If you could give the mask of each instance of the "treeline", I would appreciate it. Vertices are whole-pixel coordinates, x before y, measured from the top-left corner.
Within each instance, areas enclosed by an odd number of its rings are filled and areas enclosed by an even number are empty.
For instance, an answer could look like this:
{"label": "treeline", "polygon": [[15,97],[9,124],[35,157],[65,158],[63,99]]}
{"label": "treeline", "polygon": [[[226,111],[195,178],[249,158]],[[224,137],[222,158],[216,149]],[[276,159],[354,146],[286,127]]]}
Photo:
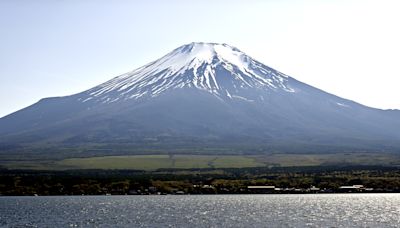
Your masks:
{"label": "treeline", "polygon": [[62,171],[0,170],[0,195],[72,195],[137,194],[236,194],[251,193],[246,186],[275,186],[281,188],[287,188],[306,189],[312,186],[322,189],[327,189],[331,192],[339,192],[340,186],[363,185],[378,192],[400,192],[400,169],[395,167],[368,167],[364,166],[354,167],[321,167],[281,168],[253,168],[231,169],[165,170],[160,170],[153,172],[149,172],[130,170],[84,170]]}

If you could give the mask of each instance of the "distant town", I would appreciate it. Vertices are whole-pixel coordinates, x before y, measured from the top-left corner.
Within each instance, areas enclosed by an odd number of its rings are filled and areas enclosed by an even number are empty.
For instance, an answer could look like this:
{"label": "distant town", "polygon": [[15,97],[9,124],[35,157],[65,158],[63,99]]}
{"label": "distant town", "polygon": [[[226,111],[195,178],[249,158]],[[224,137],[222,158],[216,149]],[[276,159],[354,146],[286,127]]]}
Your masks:
{"label": "distant town", "polygon": [[296,194],[319,193],[378,193],[393,192],[393,189],[386,189],[378,188],[380,189],[369,188],[362,185],[341,186],[337,189],[323,189],[313,186],[306,188],[293,188],[295,187],[287,188],[282,188],[274,186],[247,186],[247,188],[242,188],[238,191],[235,189],[231,189],[223,187],[218,188],[211,185],[193,185],[193,189],[189,192],[182,189],[172,189],[168,192],[160,191],[155,187],[150,187],[143,190],[129,190],[127,194],[123,189],[112,189],[110,193],[105,195],[112,195],[111,193],[118,195],[122,195],[126,194],[131,195],[160,195],[173,194],[177,195],[190,194]]}
{"label": "distant town", "polygon": [[81,170],[59,171],[10,170],[4,169],[0,171],[0,195],[117,195],[159,195],[174,194],[178,195],[185,194],[292,194],[339,193],[400,193],[400,167],[367,166],[345,167],[320,167],[255,168],[221,169],[175,170],[142,171],[132,170]]}

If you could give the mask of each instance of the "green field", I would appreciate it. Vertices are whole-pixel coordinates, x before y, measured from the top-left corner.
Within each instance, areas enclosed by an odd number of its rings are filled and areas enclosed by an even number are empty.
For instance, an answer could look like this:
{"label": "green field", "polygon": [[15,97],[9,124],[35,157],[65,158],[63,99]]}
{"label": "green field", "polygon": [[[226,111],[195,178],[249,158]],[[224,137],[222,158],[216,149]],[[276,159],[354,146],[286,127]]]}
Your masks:
{"label": "green field", "polygon": [[173,169],[213,168],[229,168],[268,167],[278,166],[283,167],[303,166],[346,165],[375,165],[400,166],[400,157],[398,154],[378,153],[348,153],[326,154],[284,154],[280,153],[276,154],[247,156],[243,155],[140,155],[118,156],[109,156],[78,158],[72,158],[55,161],[42,161],[38,162],[30,161],[18,161],[2,163],[1,166],[12,169],[56,170],[81,169],[129,169],[142,170]]}
{"label": "green field", "polygon": [[265,166],[265,164],[257,161],[255,157],[237,156],[219,156],[197,155],[135,155],[131,156],[111,156],[99,157],[66,159],[59,162],[55,165],[62,167],[67,167],[73,169],[126,169],[149,170],[154,170],[162,168],[191,169],[189,168],[235,168],[254,167]]}

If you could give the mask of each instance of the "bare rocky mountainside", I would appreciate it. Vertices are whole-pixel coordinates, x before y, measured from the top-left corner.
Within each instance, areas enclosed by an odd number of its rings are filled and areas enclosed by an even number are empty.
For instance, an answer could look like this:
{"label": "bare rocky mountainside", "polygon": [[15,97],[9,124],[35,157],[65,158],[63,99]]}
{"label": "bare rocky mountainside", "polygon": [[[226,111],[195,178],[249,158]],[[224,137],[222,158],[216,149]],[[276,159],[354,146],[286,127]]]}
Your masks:
{"label": "bare rocky mountainside", "polygon": [[384,151],[391,152],[400,151],[400,111],[375,109],[325,92],[294,79],[255,60],[236,48],[226,44],[204,43],[190,43],[176,49],[159,59],[135,70],[119,76],[88,90],[71,96],[46,98],[28,107],[0,119],[0,154],[34,157],[42,155],[58,157],[155,153],[228,154],[259,154],[275,152],[301,153],[352,152]]}

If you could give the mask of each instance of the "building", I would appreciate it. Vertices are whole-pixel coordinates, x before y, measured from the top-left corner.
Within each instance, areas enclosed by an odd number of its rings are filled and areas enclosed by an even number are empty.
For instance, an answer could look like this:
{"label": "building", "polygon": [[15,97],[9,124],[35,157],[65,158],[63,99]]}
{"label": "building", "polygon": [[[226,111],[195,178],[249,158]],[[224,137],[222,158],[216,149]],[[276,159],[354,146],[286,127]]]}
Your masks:
{"label": "building", "polygon": [[350,186],[340,186],[339,189],[340,192],[360,192],[364,190],[365,189],[363,185],[354,185]]}
{"label": "building", "polygon": [[248,186],[247,189],[250,193],[271,193],[275,191],[275,186]]}

